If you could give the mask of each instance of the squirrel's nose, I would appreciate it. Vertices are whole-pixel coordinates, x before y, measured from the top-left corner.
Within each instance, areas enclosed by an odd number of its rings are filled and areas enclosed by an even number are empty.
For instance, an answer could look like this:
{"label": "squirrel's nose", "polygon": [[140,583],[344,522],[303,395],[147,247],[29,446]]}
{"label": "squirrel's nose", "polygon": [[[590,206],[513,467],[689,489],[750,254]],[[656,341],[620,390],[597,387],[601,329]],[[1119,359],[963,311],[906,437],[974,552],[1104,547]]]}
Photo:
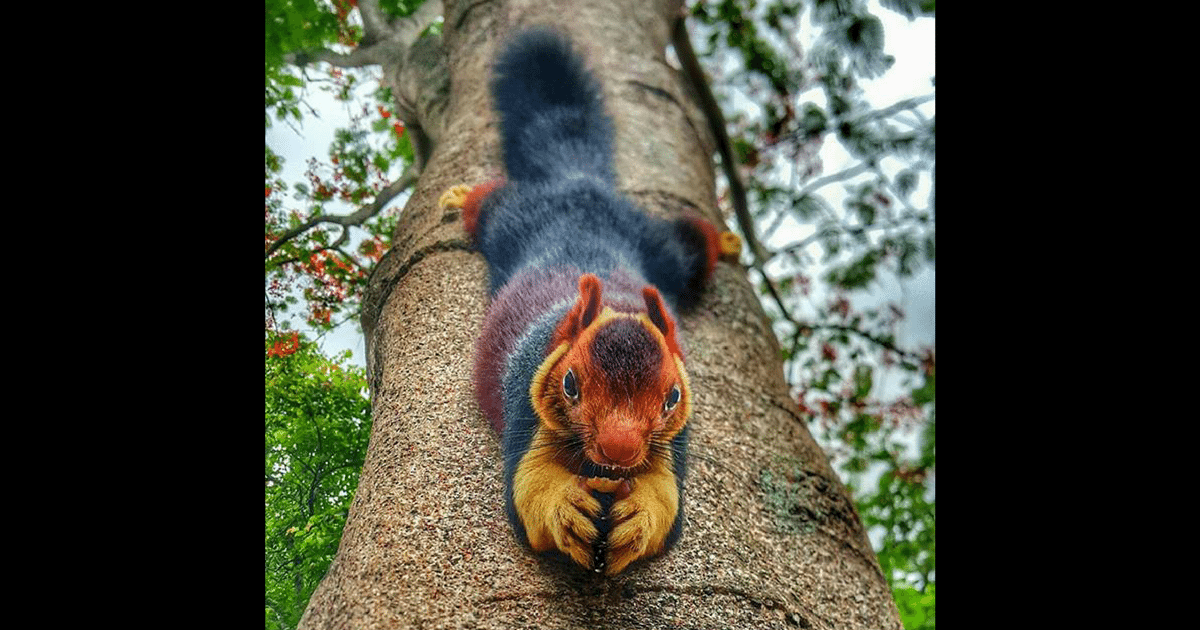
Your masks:
{"label": "squirrel's nose", "polygon": [[597,445],[602,455],[618,466],[630,467],[638,463],[641,447],[641,437],[635,432],[627,431],[625,432],[608,432],[597,437]]}

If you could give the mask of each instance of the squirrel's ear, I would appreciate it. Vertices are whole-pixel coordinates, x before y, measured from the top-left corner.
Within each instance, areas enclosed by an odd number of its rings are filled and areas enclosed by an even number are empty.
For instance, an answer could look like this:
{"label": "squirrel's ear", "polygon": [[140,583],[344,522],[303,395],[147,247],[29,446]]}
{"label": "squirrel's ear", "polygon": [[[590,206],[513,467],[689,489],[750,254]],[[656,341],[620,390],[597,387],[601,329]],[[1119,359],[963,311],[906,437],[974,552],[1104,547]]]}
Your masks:
{"label": "squirrel's ear", "polygon": [[585,274],[579,280],[579,296],[575,308],[579,310],[579,317],[578,330],[581,331],[587,328],[599,314],[601,310],[602,285],[598,277],[592,274]]}
{"label": "squirrel's ear", "polygon": [[666,307],[661,296],[654,286],[646,286],[643,290],[643,296],[647,309],[648,318],[662,334],[672,352],[680,354],[675,336],[675,324]]}
{"label": "squirrel's ear", "polygon": [[601,300],[602,294],[602,284],[598,277],[592,274],[584,274],[579,281],[579,295],[575,304],[562,320],[556,330],[553,344],[572,341],[594,321],[603,308]]}

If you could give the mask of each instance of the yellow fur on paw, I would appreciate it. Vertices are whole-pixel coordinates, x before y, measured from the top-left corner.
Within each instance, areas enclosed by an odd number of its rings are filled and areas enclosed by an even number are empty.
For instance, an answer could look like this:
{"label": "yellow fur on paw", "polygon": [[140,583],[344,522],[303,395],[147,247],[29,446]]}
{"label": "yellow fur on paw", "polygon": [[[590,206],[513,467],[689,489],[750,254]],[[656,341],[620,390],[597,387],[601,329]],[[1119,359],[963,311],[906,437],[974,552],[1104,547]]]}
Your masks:
{"label": "yellow fur on paw", "polygon": [[448,207],[462,208],[472,187],[465,185],[455,185],[450,188],[440,196],[438,203],[439,210],[443,210]]}
{"label": "yellow fur on paw", "polygon": [[623,482],[621,479],[615,479],[617,480],[600,477],[587,478],[586,482],[589,488],[604,493],[614,493]]}
{"label": "yellow fur on paw", "polygon": [[732,255],[739,254],[742,248],[742,242],[740,238],[736,233],[729,231],[724,231],[719,236],[719,245],[721,253],[725,255]]}
{"label": "yellow fur on paw", "polygon": [[605,572],[609,575],[614,575],[622,571],[633,561],[658,554],[662,551],[678,511],[678,494],[673,476],[659,468],[636,479],[629,496],[612,504],[608,517],[616,524],[608,535]]}
{"label": "yellow fur on paw", "polygon": [[[633,561],[647,555],[656,529],[655,515],[649,511],[633,509],[628,513],[616,510],[616,504],[610,517],[626,519],[613,529],[609,535],[607,543],[608,547],[605,571],[608,575],[614,575],[620,572]],[[625,509],[631,509],[627,504]]]}
{"label": "yellow fur on paw", "polygon": [[512,487],[514,507],[526,531],[526,535],[531,548],[538,552],[557,549],[570,557],[585,568],[592,568],[593,546],[599,532],[591,520],[602,510],[599,501],[593,497],[585,479],[568,471],[555,461],[545,447],[549,438],[543,431],[535,433],[531,446],[517,466]]}
{"label": "yellow fur on paw", "polygon": [[548,538],[553,540],[553,546],[586,568],[592,568],[593,543],[599,534],[591,519],[600,511],[600,505],[581,484],[573,483],[563,489],[557,498],[546,505],[546,512],[541,515],[542,519],[534,518],[529,520],[536,521],[540,520],[544,528],[538,541],[530,532],[531,546],[536,550],[542,551],[551,548]]}

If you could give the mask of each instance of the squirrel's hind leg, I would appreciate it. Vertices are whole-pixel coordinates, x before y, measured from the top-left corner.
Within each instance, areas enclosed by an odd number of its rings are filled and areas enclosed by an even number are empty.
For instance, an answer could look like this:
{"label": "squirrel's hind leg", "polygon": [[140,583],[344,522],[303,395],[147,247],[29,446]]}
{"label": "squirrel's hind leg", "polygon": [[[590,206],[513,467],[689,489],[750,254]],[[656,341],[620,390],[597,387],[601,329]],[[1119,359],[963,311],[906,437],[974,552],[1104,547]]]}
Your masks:
{"label": "squirrel's hind leg", "polygon": [[682,283],[678,297],[678,303],[683,308],[689,308],[699,301],[701,295],[707,286],[715,269],[718,260],[735,262],[741,250],[741,239],[737,234],[730,231],[720,231],[708,220],[693,215],[674,220],[675,232],[687,254],[685,258],[688,262],[684,264]]}

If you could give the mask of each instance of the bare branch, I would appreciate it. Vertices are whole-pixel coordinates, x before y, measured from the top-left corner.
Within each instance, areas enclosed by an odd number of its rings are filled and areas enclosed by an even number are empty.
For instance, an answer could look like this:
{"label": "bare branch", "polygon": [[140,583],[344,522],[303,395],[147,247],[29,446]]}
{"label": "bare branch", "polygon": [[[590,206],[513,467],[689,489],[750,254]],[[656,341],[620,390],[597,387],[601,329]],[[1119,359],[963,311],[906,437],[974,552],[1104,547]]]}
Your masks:
{"label": "bare branch", "polygon": [[381,64],[381,51],[378,45],[360,47],[349,53],[343,54],[327,49],[320,49],[312,51],[306,51],[284,54],[284,62],[301,66],[310,63],[323,61],[342,68],[350,68]]}
{"label": "bare branch", "polygon": [[800,197],[811,194],[818,189],[835,182],[852,178],[856,176],[869,171],[873,168],[871,164],[864,162],[857,165],[827,176],[816,179],[811,182],[802,189],[799,194]]}
{"label": "bare branch", "polygon": [[[318,342],[322,341],[327,333],[337,330],[343,325],[350,321],[358,319],[361,315],[361,307],[352,311],[344,318],[331,325],[327,330],[323,330],[318,333],[314,340]],[[361,269],[362,267],[351,257],[347,257],[350,261]]]}
{"label": "bare branch", "polygon": [[369,46],[376,42],[388,40],[394,32],[387,18],[380,7],[378,0],[360,0],[358,6],[364,27],[363,46]]}
{"label": "bare branch", "polygon": [[900,101],[888,107],[870,112],[851,121],[851,125],[878,118],[885,118],[902,111],[907,110],[918,111],[917,107],[936,98],[936,94],[930,94],[922,97],[916,97]]}
{"label": "bare branch", "polygon": [[914,217],[910,219],[901,219],[869,225],[846,226],[841,224],[820,230],[803,239],[784,245],[772,253],[772,258],[785,254],[800,251],[818,240],[840,233],[853,233],[902,228],[922,223],[919,218]]}
{"label": "bare branch", "polygon": [[782,298],[778,292],[773,282],[770,278],[761,268],[756,266],[756,271],[757,269],[763,279],[769,293],[780,310],[782,317],[794,325],[801,326],[801,324],[794,319],[784,304]]}
{"label": "bare branch", "polygon": [[704,113],[717,143],[717,148],[730,188],[730,194],[737,220],[747,244],[754,258],[756,267],[761,272],[761,265],[768,257],[765,249],[757,238],[753,220],[749,213],[746,192],[733,152],[724,117],[708,84],[690,41],[682,15],[676,21],[672,37],[672,42],[685,75],[691,82],[700,101],[699,105]]}
{"label": "bare branch", "polygon": [[392,25],[393,33],[393,38],[397,39],[406,48],[412,45],[420,34],[438,18],[442,16],[444,10],[442,0],[426,0],[414,13],[406,17],[394,21]]}
{"label": "bare branch", "polygon": [[425,29],[443,14],[443,5],[441,0],[427,0],[412,14],[406,17],[389,19],[380,7],[378,0],[362,0],[358,5],[364,24],[363,46],[372,46],[379,42],[390,41],[392,46],[408,48]]}
{"label": "bare branch", "polygon": [[838,324],[799,324],[810,329],[823,329],[834,330],[853,333],[882,347],[914,361],[920,361],[923,357],[919,354],[901,349],[891,342],[871,334],[853,326]]}
{"label": "bare branch", "polygon": [[[813,180],[796,195],[795,199],[799,200],[809,196],[822,205],[822,210],[827,210],[827,205],[822,198],[811,195],[817,190],[831,183],[842,180],[852,178],[865,172],[873,167],[865,162],[858,165],[828,176]],[[782,211],[777,214],[775,219],[765,232],[766,238],[770,238],[774,233],[788,213]],[[778,255],[779,251],[768,253],[768,259],[773,258]]]}
{"label": "bare branch", "polygon": [[[917,107],[936,98],[935,93],[930,95],[903,100],[883,109],[873,110],[855,118],[845,119],[839,123],[826,125],[820,135],[839,133],[841,128],[847,125],[851,126],[860,125],[874,120],[887,118],[903,111],[910,111],[924,120]],[[802,137],[807,136],[811,133],[805,130],[796,130],[779,137],[776,142],[795,142]]]}
{"label": "bare branch", "polygon": [[338,53],[328,49],[295,52],[283,55],[286,63],[302,66],[314,62],[326,62],[341,68],[351,68],[382,64],[389,55],[388,51],[401,50],[411,46],[418,36],[443,13],[442,0],[428,0],[411,15],[389,23],[377,0],[363,0],[359,7],[364,23],[364,36],[360,46],[348,53]]}
{"label": "bare branch", "polygon": [[[375,200],[352,214],[343,216],[331,215],[320,215],[311,219],[300,226],[286,232],[266,250],[265,258],[269,259],[274,252],[287,242],[319,224],[324,223],[331,223],[340,225],[344,228],[360,225],[377,214],[396,196],[413,185],[419,175],[411,163],[396,181],[390,184],[376,196]],[[346,234],[345,228],[338,242],[344,241]]]}

